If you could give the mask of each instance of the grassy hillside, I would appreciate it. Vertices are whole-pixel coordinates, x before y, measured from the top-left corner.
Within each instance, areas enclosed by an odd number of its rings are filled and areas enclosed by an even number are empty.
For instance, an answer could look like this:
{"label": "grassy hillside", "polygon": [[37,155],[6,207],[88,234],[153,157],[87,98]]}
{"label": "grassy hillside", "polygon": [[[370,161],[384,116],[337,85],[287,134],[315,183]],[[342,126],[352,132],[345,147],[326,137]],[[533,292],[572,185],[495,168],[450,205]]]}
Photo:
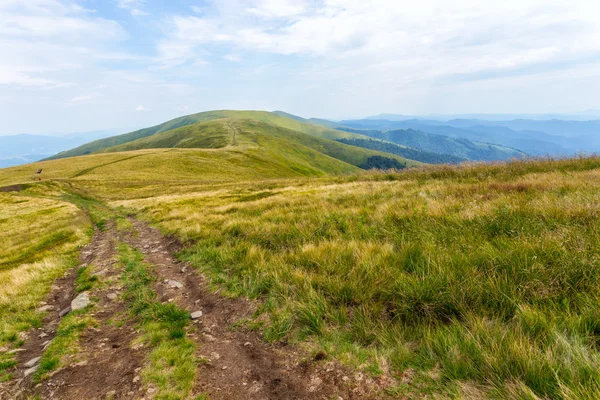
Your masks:
{"label": "grassy hillside", "polygon": [[259,111],[239,111],[224,110],[220,111],[212,111],[199,113],[177,118],[156,126],[109,138],[99,140],[89,143],[68,151],[62,152],[49,159],[55,159],[89,154],[97,152],[126,143],[151,136],[160,133],[201,122],[227,118],[246,119],[250,119],[293,130],[322,138],[333,139],[355,137],[356,135],[304,122],[274,113]]}
{"label": "grassy hillside", "polygon": [[[386,383],[386,394],[399,398],[505,399],[600,399],[600,231],[598,227],[600,179],[600,159],[596,157],[561,160],[530,160],[496,164],[423,167],[396,172],[362,173],[358,166],[373,153],[253,118],[213,118],[105,149],[106,153],[41,162],[32,165],[0,170],[0,188],[15,192],[0,193],[0,231],[4,232],[0,254],[0,382],[9,378],[17,356],[7,351],[23,344],[18,333],[41,324],[43,314],[36,310],[57,276],[73,265],[77,247],[86,242],[92,221],[101,231],[108,225],[102,213],[132,215],[146,220],[187,245],[177,256],[204,274],[220,294],[253,298],[258,309],[237,325],[260,331],[266,341],[299,343],[330,360],[340,360],[355,371],[348,375]],[[160,394],[175,390],[179,399],[189,397],[190,387],[175,387],[159,373],[185,377],[187,386],[203,376],[195,349],[194,334],[188,314],[156,296],[153,284],[165,281],[161,275],[147,277],[142,253],[121,243],[119,249],[126,303],[110,323],[131,324],[124,307],[143,310],[147,317],[132,330],[149,337],[154,332],[143,367],[157,373],[142,376],[145,382],[160,382]],[[31,182],[31,172],[44,167],[43,182]],[[126,235],[131,240],[144,240],[144,236]],[[95,330],[112,325],[99,322]],[[131,226],[123,217],[115,222]]]}
{"label": "grassy hillside", "polygon": [[214,283],[234,294],[259,298],[264,305],[256,320],[268,340],[310,340],[325,351],[375,375],[403,377],[389,393],[418,399],[426,394],[442,398],[508,398],[591,399],[600,397],[600,354],[597,349],[600,300],[600,266],[595,255],[600,249],[600,234],[597,225],[600,160],[591,158],[578,160],[515,162],[507,164],[436,168],[350,178],[240,185],[230,190],[135,200],[115,203],[140,212],[165,231],[191,243],[180,256],[211,277]]}
{"label": "grassy hillside", "polygon": [[[56,199],[42,198],[33,186],[25,194],[0,192],[0,229],[3,233],[0,237],[0,383],[10,376],[4,371],[16,364],[15,354],[5,353],[6,346],[20,346],[23,338],[18,333],[39,325],[44,313],[38,310],[39,304],[48,293],[55,279],[63,274],[68,267],[72,267],[75,262],[76,248],[87,241],[88,221],[84,214],[70,203]],[[55,192],[50,186],[45,188],[46,193]]]}
{"label": "grassy hillside", "polygon": [[262,149],[274,154],[287,151],[297,152],[302,146],[333,158],[361,168],[368,169],[365,165],[370,157],[377,156],[395,159],[404,166],[416,166],[421,163],[393,155],[361,148],[354,146],[316,137],[293,130],[253,119],[236,119],[228,118],[203,122],[196,124],[157,134],[103,150],[103,152],[116,152],[155,148],[227,148],[242,151],[253,151],[253,149]]}

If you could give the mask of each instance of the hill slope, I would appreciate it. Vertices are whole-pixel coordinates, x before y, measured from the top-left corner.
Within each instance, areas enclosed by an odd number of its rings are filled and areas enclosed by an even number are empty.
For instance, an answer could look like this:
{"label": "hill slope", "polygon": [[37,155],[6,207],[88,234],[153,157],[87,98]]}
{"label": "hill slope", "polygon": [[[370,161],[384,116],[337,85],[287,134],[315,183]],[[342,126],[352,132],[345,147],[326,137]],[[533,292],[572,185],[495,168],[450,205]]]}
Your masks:
{"label": "hill slope", "polygon": [[361,148],[313,136],[265,122],[252,119],[238,119],[229,118],[201,122],[153,135],[102,150],[102,152],[114,152],[156,148],[225,148],[246,150],[264,147],[274,154],[280,151],[286,151],[292,147],[297,150],[301,146],[305,147],[360,168],[368,169],[368,160],[372,157],[385,157],[397,161],[398,168],[406,166],[415,166],[420,163],[390,154]]}
{"label": "hill slope", "polygon": [[123,144],[182,127],[192,125],[201,122],[227,118],[250,119],[293,130],[313,136],[317,137],[331,139],[348,138],[358,136],[351,133],[344,132],[313,124],[307,123],[274,113],[262,111],[237,111],[224,110],[204,112],[180,117],[155,126],[116,136],[91,142],[71,150],[62,152],[48,159],[55,159],[90,154]]}

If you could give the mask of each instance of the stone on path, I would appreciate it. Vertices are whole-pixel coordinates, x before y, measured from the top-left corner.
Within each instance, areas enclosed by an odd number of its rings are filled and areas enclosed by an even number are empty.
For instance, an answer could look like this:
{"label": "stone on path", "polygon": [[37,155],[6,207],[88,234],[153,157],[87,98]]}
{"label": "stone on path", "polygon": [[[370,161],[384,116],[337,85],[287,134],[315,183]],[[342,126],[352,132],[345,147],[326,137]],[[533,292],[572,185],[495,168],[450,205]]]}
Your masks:
{"label": "stone on path", "polygon": [[105,296],[110,300],[115,300],[117,298],[117,294],[115,293],[110,293]]}
{"label": "stone on path", "polygon": [[82,309],[86,307],[90,304],[90,300],[89,296],[87,292],[86,292],[79,294],[71,303],[71,309],[74,310],[78,310]]}
{"label": "stone on path", "polygon": [[168,280],[168,285],[172,288],[178,289],[183,288],[183,284],[177,281],[173,280]]}
{"label": "stone on path", "polygon": [[38,364],[28,369],[24,372],[24,376],[26,377],[36,372],[40,367],[40,365]]}
{"label": "stone on path", "polygon": [[43,306],[38,308],[37,311],[37,312],[41,312],[52,311],[54,310],[54,306],[50,305],[45,305]]}
{"label": "stone on path", "polygon": [[195,320],[201,317],[202,317],[203,313],[202,311],[195,311],[190,314],[191,318],[191,319]]}
{"label": "stone on path", "polygon": [[71,306],[69,306],[64,309],[60,311],[59,316],[60,317],[62,318],[63,317],[69,313],[70,311],[71,313]]}
{"label": "stone on path", "polygon": [[37,364],[41,357],[37,357],[32,359],[23,365],[26,366],[24,367],[28,368],[32,367]]}

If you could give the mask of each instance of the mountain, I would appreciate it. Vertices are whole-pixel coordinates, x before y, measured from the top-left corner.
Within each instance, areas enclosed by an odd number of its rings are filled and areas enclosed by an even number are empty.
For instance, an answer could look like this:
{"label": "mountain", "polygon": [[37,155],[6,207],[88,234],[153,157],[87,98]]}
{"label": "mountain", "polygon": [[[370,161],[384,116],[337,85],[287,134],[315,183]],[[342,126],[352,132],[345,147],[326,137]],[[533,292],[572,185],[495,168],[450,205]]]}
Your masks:
{"label": "mountain", "polygon": [[54,159],[89,154],[109,148],[171,130],[205,121],[228,118],[245,119],[249,119],[293,130],[313,136],[328,139],[333,139],[353,137],[353,135],[316,124],[307,123],[275,113],[260,111],[240,111],[220,110],[199,113],[180,117],[152,127],[139,130],[125,134],[95,141],[78,147],[71,150],[62,152],[50,158]]}
{"label": "mountain", "polygon": [[369,138],[363,139],[354,138],[350,139],[338,139],[339,142],[349,144],[355,146],[384,152],[394,154],[413,160],[429,164],[455,164],[467,161],[469,159],[450,155],[452,154],[430,152],[411,147],[401,145],[387,141]]}
{"label": "mountain", "polygon": [[34,162],[50,156],[64,150],[78,146],[90,141],[115,134],[115,131],[95,131],[91,132],[84,132],[72,133],[61,136],[53,136],[22,134],[16,135],[0,136],[0,168]]}
{"label": "mountain", "polygon": [[[52,157],[45,162],[60,161],[64,158],[77,157],[77,167],[63,173],[76,178],[90,178],[101,172],[118,174],[119,168],[138,168],[143,176],[153,175],[153,170],[162,171],[162,175],[180,175],[182,179],[230,179],[236,177],[261,178],[332,175],[345,174],[371,168],[396,169],[421,165],[421,163],[392,154],[354,146],[329,139],[364,138],[357,134],[335,130],[270,113],[247,111],[218,111],[191,115],[127,134],[95,141]],[[69,168],[71,162],[54,164],[37,163],[41,166],[47,165],[48,177],[54,177],[53,173]],[[80,154],[92,156],[96,160],[91,167],[84,167],[80,164],[89,159]],[[177,165],[180,171],[174,169]]]}
{"label": "mountain", "polygon": [[340,128],[346,129],[351,132],[360,132],[366,136],[433,153],[446,154],[458,158],[476,161],[495,161],[506,160],[516,158],[523,158],[527,156],[524,152],[503,146],[473,141],[461,138],[454,138],[446,136],[433,134],[412,129],[406,129],[385,131],[371,130],[357,130],[350,128]]}
{"label": "mountain", "polygon": [[[401,121],[379,120],[362,120],[340,121],[338,125],[358,129],[394,130],[399,129],[411,129],[456,138],[461,138],[484,143],[490,143],[520,150],[531,155],[538,155],[543,156],[548,155],[559,156],[572,154],[581,149],[580,144],[567,137],[549,134],[540,130],[517,130],[503,125],[505,121],[498,121],[494,122],[478,120],[458,119],[446,121],[410,119]],[[533,124],[537,121],[531,121],[531,127],[540,127],[540,124]]]}

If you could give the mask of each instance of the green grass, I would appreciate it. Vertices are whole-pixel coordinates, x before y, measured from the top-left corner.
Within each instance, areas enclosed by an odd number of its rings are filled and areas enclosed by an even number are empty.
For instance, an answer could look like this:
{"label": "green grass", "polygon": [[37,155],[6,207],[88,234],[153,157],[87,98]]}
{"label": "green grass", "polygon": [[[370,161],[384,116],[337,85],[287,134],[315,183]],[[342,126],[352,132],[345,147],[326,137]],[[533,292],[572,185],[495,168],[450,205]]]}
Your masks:
{"label": "green grass", "polygon": [[89,266],[83,266],[78,269],[76,273],[75,288],[76,292],[82,292],[90,290],[98,281],[98,276],[92,274]]}
{"label": "green grass", "polygon": [[[158,134],[195,124],[208,121],[220,120],[228,118],[247,119],[269,124],[307,134],[313,136],[333,140],[341,138],[361,137],[360,135],[339,131],[325,127],[297,120],[280,114],[260,111],[242,111],[222,110],[198,113],[177,118],[156,126],[113,137],[98,140],[68,151],[63,152],[51,158],[52,159],[86,155]],[[214,132],[220,137],[221,131],[214,126]],[[169,145],[177,135],[169,137]],[[206,142],[200,142],[202,147],[206,147]],[[179,140],[180,144],[187,146]],[[171,146],[158,146],[162,148]],[[210,141],[212,147],[214,142]]]}
{"label": "green grass", "polygon": [[94,306],[92,304],[84,309],[71,312],[63,317],[57,329],[56,335],[44,352],[40,360],[40,367],[33,377],[34,381],[38,382],[44,379],[53,371],[61,367],[76,363],[75,359],[79,350],[79,341],[80,335],[84,330],[97,324],[96,320],[86,313]]}
{"label": "green grass", "polygon": [[374,374],[398,375],[414,369],[413,379],[394,390],[417,397],[429,393],[462,399],[476,392],[475,398],[547,398],[556,399],[599,398],[600,378],[599,327],[600,294],[600,267],[596,256],[600,251],[597,196],[600,188],[600,162],[597,157],[571,160],[543,160],[491,165],[470,165],[314,181],[273,182],[266,197],[266,185],[238,185],[235,189],[117,203],[138,210],[168,233],[195,243],[180,256],[208,274],[214,283],[232,293],[261,299],[268,322],[263,328],[267,340],[311,340],[341,359]]}
{"label": "green grass", "polygon": [[156,387],[157,392],[154,398],[159,399],[185,399],[190,394],[197,371],[198,361],[195,355],[196,349],[195,343],[186,337],[190,322],[189,313],[171,303],[163,304],[158,301],[152,286],[155,282],[156,278],[149,266],[143,263],[143,255],[123,243],[119,248],[120,261],[124,266],[123,280],[126,290],[124,297],[130,309],[132,315],[137,321],[141,330],[141,342],[149,346],[150,352],[142,372],[145,384]]}

